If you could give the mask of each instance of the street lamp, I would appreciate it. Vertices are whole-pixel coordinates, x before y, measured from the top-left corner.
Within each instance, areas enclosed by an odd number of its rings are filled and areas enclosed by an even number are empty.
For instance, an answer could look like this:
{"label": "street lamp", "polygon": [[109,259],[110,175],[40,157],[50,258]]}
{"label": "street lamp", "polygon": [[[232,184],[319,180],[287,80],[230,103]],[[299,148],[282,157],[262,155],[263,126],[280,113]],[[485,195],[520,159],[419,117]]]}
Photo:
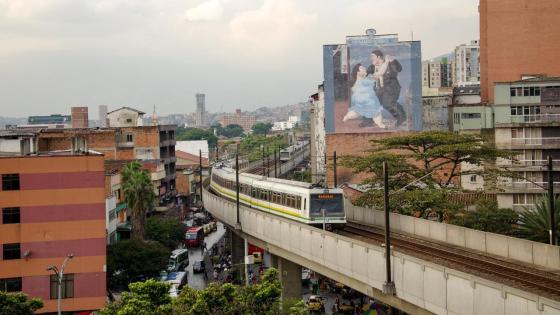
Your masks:
{"label": "street lamp", "polygon": [[52,271],[57,277],[58,286],[57,311],[58,315],[61,315],[61,292],[62,280],[64,273],[64,269],[69,261],[70,260],[74,258],[74,254],[71,253],[67,255],[61,266],[60,271],[56,266],[50,265],[48,265],[46,269],[48,271]]}

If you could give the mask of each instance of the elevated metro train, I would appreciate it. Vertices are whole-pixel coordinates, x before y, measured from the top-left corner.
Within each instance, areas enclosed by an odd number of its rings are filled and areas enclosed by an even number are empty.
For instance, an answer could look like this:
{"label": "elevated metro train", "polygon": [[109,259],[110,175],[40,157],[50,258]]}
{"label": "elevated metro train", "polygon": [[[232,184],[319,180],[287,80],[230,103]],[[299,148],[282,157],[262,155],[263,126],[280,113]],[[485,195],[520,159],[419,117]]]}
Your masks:
{"label": "elevated metro train", "polygon": [[[343,193],[342,189],[328,189],[315,187],[309,183],[273,178],[268,178],[264,176],[244,173],[239,173],[240,191],[240,203],[247,206],[303,223],[321,227],[325,223],[327,229],[331,230],[343,227],[346,222]],[[236,189],[235,170],[220,163],[212,169],[210,187],[213,192],[225,198],[236,200]]]}
{"label": "elevated metro train", "polygon": [[305,148],[309,143],[309,141],[305,140],[301,140],[303,141],[298,141],[294,144],[281,150],[280,151],[279,155],[280,157],[280,161],[288,161],[292,159],[294,155],[300,152],[305,149]]}

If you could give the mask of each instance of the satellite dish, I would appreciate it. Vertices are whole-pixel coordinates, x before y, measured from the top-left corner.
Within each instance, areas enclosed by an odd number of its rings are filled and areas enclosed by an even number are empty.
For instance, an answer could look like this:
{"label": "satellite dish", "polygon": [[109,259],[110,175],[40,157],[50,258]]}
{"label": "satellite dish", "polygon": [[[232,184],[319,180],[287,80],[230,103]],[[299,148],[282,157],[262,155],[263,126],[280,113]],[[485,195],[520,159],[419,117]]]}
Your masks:
{"label": "satellite dish", "polygon": [[366,35],[371,36],[377,35],[376,34],[376,30],[373,28],[368,29],[366,31]]}

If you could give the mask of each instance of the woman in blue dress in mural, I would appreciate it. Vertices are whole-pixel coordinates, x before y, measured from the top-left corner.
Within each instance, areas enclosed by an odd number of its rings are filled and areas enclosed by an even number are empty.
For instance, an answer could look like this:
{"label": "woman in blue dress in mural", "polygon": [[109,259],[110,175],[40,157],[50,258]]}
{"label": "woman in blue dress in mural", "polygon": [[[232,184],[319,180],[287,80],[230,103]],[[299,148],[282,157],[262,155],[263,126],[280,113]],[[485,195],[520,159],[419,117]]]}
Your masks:
{"label": "woman in blue dress in mural", "polygon": [[373,78],[367,76],[367,69],[359,63],[353,67],[352,72],[353,83],[351,90],[351,105],[343,119],[343,122],[355,119],[363,119],[362,123],[360,123],[360,127],[364,127],[373,126],[373,121],[379,128],[387,128],[383,120],[383,108],[373,89],[375,82]]}

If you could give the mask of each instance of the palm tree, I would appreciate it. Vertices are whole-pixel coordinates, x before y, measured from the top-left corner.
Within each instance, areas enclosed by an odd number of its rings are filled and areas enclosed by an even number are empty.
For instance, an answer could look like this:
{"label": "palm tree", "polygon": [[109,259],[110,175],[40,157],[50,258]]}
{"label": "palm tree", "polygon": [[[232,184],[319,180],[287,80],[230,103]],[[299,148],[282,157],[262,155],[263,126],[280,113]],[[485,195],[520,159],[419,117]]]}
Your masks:
{"label": "palm tree", "polygon": [[[520,213],[519,219],[518,234],[520,237],[549,244],[550,238],[550,213],[548,201],[548,195],[545,194],[535,205],[535,209],[526,209]],[[555,209],[555,216],[557,235],[560,235],[560,199],[556,198],[554,205]]]}
{"label": "palm tree", "polygon": [[124,195],[124,199],[128,207],[131,211],[132,227],[131,237],[134,239],[143,239],[144,235],[144,228],[146,211],[152,208],[154,204],[155,196],[153,185],[151,181],[150,175],[147,170],[143,169],[142,164],[136,160],[125,166],[122,171],[122,186]]}

